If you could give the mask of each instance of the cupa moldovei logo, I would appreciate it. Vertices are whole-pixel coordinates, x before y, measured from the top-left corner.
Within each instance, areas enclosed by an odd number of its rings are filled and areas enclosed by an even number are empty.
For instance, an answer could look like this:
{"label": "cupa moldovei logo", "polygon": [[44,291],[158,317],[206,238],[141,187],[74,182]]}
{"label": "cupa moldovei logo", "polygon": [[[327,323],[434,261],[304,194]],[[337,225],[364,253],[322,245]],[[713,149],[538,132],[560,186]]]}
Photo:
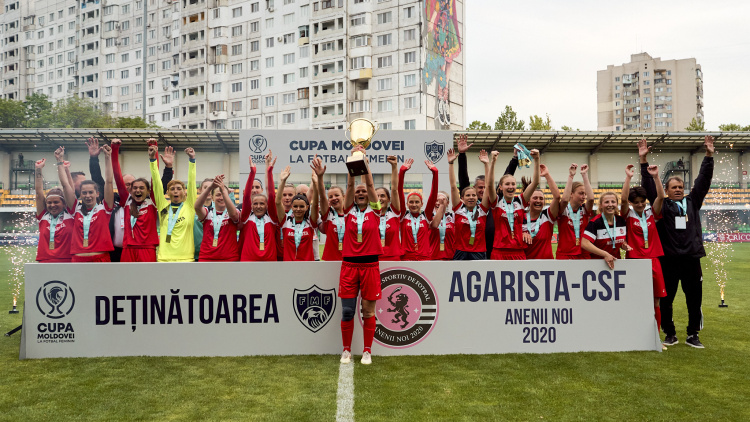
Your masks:
{"label": "cupa moldovei logo", "polygon": [[46,283],[37,291],[36,298],[36,305],[41,314],[51,319],[59,319],[65,317],[73,310],[75,303],[75,295],[72,288],[62,281],[54,280]]}
{"label": "cupa moldovei logo", "polygon": [[256,154],[261,154],[266,150],[267,146],[267,142],[266,138],[262,135],[257,134],[252,136],[249,140],[248,144],[251,151]]}
{"label": "cupa moldovei logo", "polygon": [[[375,341],[387,347],[394,348],[406,348],[414,346],[426,338],[433,328],[437,320],[439,307],[436,292],[432,284],[421,274],[408,268],[391,268],[381,272],[381,283],[382,293],[381,298],[376,303],[375,311],[377,322],[375,334]],[[360,311],[360,321],[362,316]]]}

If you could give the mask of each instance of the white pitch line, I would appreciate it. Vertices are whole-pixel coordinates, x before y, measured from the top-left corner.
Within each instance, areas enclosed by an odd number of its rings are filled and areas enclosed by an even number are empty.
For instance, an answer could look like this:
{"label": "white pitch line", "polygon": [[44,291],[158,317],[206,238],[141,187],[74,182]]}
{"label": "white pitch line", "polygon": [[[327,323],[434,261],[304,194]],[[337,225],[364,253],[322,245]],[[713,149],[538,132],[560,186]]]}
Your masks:
{"label": "white pitch line", "polygon": [[337,405],[336,420],[337,422],[354,421],[354,384],[353,379],[354,365],[353,356],[350,364],[340,364],[339,373],[337,397]]}

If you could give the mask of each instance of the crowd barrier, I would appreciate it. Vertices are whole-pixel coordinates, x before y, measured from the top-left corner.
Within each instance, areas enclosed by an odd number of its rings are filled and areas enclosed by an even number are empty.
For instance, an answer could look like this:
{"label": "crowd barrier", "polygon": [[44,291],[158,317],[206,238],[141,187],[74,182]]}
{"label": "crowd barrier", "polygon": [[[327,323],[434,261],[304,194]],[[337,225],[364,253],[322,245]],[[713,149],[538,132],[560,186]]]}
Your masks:
{"label": "crowd barrier", "polygon": [[[340,354],[340,303],[337,297],[340,262],[254,263],[214,263],[26,264],[24,326],[19,358],[127,356],[210,356]],[[661,350],[653,309],[650,260],[619,260],[611,271],[602,260],[582,261],[381,262],[382,298],[376,303],[377,327],[373,354],[382,355],[533,353],[600,351]],[[353,351],[362,351],[361,315],[358,311]]]}

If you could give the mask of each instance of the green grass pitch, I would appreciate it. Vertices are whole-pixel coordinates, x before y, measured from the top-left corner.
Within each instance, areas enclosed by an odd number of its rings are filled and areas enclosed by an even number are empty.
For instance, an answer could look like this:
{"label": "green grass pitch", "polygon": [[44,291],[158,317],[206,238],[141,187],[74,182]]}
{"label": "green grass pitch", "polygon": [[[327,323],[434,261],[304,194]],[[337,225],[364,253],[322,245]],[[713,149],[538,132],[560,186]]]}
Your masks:
{"label": "green grass pitch", "polygon": [[[750,421],[750,374],[748,336],[750,322],[747,311],[750,294],[748,282],[750,245],[735,244],[731,260],[725,266],[730,278],[726,291],[727,308],[719,308],[719,291],[709,259],[703,259],[705,327],[700,336],[707,349],[695,350],[683,344],[687,316],[681,291],[675,302],[675,318],[681,343],[660,354],[654,352],[479,355],[460,355],[417,357],[374,357],[374,364],[368,368],[356,363],[354,375],[356,421],[556,420],[661,420],[698,421],[713,420]],[[336,356],[204,358],[154,358],[148,357],[73,359],[18,360],[20,334],[9,337],[0,337],[0,421],[93,420],[269,420],[334,420],[336,413],[336,396],[339,364]],[[6,282],[0,290],[0,329],[3,333],[20,324],[21,316],[8,314],[12,304],[11,286]],[[6,252],[0,256],[0,278],[9,280],[11,264]]]}

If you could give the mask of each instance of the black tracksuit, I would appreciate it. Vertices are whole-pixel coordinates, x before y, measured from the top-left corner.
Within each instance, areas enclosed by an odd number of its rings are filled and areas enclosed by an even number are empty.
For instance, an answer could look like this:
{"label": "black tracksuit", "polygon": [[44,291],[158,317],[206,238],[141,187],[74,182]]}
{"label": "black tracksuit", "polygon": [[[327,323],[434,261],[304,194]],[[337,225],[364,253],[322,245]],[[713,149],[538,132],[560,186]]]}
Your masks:
{"label": "black tracksuit", "polygon": [[[668,295],[660,300],[662,329],[666,335],[676,335],[676,330],[673,320],[673,303],[680,280],[685,295],[689,318],[687,329],[687,335],[698,334],[703,325],[703,317],[701,308],[702,298],[702,272],[700,259],[706,255],[703,245],[700,209],[710,188],[714,165],[713,157],[705,157],[690,193],[685,196],[687,207],[687,220],[686,229],[675,229],[676,217],[685,215],[675,201],[665,199],[662,208],[662,217],[657,223],[657,228],[665,255],[660,258],[667,294]],[[649,200],[652,204],[657,196],[655,183],[647,170],[648,164],[641,164],[642,185],[646,189]]]}

